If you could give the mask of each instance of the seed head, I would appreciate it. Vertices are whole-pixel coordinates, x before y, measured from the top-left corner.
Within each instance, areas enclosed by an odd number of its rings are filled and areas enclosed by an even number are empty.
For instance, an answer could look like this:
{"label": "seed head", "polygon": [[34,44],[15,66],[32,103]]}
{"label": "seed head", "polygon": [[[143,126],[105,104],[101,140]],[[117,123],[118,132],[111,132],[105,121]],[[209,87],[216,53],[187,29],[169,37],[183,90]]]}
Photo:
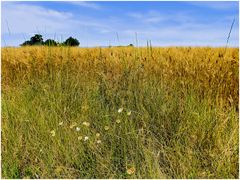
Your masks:
{"label": "seed head", "polygon": [[104,128],[107,132],[109,130],[109,126],[105,126]]}
{"label": "seed head", "polygon": [[77,124],[75,121],[74,123],[70,125],[70,127],[71,129],[75,127]]}
{"label": "seed head", "polygon": [[127,174],[131,175],[135,173],[135,169],[136,168],[132,167],[128,169],[127,170]]}
{"label": "seed head", "polygon": [[56,136],[54,135],[56,134],[54,130],[53,130],[50,132],[52,136]]}
{"label": "seed head", "polygon": [[81,123],[87,127],[91,126],[90,125],[90,123],[85,121],[83,121],[85,122]]}
{"label": "seed head", "polygon": [[83,138],[84,137],[80,136],[79,135],[78,140],[82,140]]}

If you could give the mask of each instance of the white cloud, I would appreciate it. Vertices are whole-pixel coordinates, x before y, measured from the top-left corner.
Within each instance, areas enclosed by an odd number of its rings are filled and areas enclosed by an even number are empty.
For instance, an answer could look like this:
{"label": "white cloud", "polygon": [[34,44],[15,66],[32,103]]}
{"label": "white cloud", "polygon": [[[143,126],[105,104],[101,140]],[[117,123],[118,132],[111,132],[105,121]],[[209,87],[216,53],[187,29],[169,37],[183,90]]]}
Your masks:
{"label": "white cloud", "polygon": [[212,9],[221,10],[231,10],[235,8],[238,9],[238,3],[236,0],[235,2],[231,1],[207,1],[203,2],[185,2],[190,4],[192,5],[199,6]]}
{"label": "white cloud", "polygon": [[163,15],[164,14],[160,14],[159,12],[154,11],[150,11],[146,13],[132,12],[128,14],[129,17],[134,18],[143,22],[148,23],[158,23],[164,21],[168,19],[168,17]]}
{"label": "white cloud", "polygon": [[[76,17],[70,12],[66,12],[58,11],[46,8],[40,6],[25,4],[19,4],[9,3],[3,5],[2,12],[3,26],[2,33],[8,33],[8,29],[7,24],[12,32],[17,33],[32,33],[37,31],[43,32],[47,31],[49,33],[56,33],[73,32],[86,27],[98,28],[102,28],[106,30],[110,27],[109,26],[96,20],[86,16],[81,16]],[[78,3],[80,2],[75,2]]]}
{"label": "white cloud", "polygon": [[[33,34],[38,33],[43,34],[44,38],[53,38],[55,35],[58,41],[65,38],[68,36],[73,35],[76,37],[80,37],[84,40],[85,37],[82,36],[94,31],[95,32],[106,33],[112,30],[111,26],[106,22],[105,24],[104,20],[101,20],[80,14],[72,14],[72,12],[63,11],[59,11],[35,5],[32,5],[24,3],[20,3],[4,2],[2,5],[2,31],[3,45],[8,44],[18,45],[23,42],[25,36],[28,40]],[[10,30],[11,33],[9,33],[9,28]]]}
{"label": "white cloud", "polygon": [[165,13],[152,10],[149,10],[149,11],[142,13],[144,12],[132,12],[127,14],[129,17],[137,20],[140,22],[144,23],[153,24],[157,24],[172,21],[178,22],[180,23],[194,21],[194,20],[191,16],[191,12],[189,11],[181,12]]}
{"label": "white cloud", "polygon": [[[2,15],[3,23],[7,22],[11,31],[15,33],[30,33],[35,32],[38,30],[36,29],[43,31],[46,29],[50,32],[58,31],[65,28],[70,27],[63,22],[70,21],[73,15],[71,13],[67,12],[62,12],[44,8],[37,6],[21,4],[15,4],[11,3],[9,4],[4,4],[3,8],[2,9]],[[5,23],[3,26],[2,33],[7,33],[8,31]]]}
{"label": "white cloud", "polygon": [[70,1],[72,2],[67,2],[67,3],[83,7],[90,8],[97,10],[99,10],[103,8],[101,6],[97,4],[92,2],[80,1]]}
{"label": "white cloud", "polygon": [[[151,40],[155,43],[152,45],[162,46],[187,45],[200,46],[198,45],[205,46],[225,46],[227,37],[229,30],[229,26],[224,22],[218,21],[220,22],[214,22],[211,24],[204,24],[197,22],[193,22],[183,23],[178,25],[166,24],[160,28],[155,26],[149,26],[140,28],[134,29],[127,29],[122,32],[124,36],[130,36],[134,37],[134,34],[137,32],[140,44],[145,45],[147,40]],[[237,26],[234,26],[231,36],[229,44],[231,46],[238,46],[238,30]]]}

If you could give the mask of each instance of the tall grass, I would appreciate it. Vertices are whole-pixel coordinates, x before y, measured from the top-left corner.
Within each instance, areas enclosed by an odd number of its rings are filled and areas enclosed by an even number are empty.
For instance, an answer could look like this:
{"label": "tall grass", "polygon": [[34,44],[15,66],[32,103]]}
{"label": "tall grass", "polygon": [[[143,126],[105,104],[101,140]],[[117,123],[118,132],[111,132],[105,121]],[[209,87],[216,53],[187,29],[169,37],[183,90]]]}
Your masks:
{"label": "tall grass", "polygon": [[136,48],[132,47],[110,48],[76,48],[58,47],[54,48],[42,47],[26,47],[22,48],[2,48],[2,176],[6,178],[130,178],[238,178],[238,156],[239,152],[238,127],[238,49],[229,47],[224,55],[224,48],[194,48],[190,47],[182,48]]}

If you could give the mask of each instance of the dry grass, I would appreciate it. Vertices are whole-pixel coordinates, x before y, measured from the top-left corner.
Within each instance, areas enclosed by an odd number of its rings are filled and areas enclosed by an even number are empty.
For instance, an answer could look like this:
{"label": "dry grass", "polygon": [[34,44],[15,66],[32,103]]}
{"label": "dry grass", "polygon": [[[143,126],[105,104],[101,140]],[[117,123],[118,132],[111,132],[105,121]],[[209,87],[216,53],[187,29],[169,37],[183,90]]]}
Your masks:
{"label": "dry grass", "polygon": [[2,48],[2,175],[6,178],[40,177],[45,178],[238,178],[238,102],[238,49],[229,47],[224,55],[224,48],[194,48],[190,47],[182,48],[136,48],[132,47],[110,48],[73,48],[59,47],[55,48],[39,47],[26,47],[22,48]]}

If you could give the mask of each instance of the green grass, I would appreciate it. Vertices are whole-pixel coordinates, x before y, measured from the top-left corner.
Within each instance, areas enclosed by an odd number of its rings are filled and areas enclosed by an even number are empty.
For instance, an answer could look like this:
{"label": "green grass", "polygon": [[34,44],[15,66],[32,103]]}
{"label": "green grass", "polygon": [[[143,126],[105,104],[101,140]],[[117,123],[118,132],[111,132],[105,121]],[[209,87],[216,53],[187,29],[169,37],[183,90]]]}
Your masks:
{"label": "green grass", "polygon": [[[137,68],[138,61],[132,66],[128,66],[128,61],[123,67],[118,76],[107,78],[107,72],[115,70],[106,66],[110,65],[105,62],[99,63],[97,67],[90,63],[91,70],[83,68],[89,63],[77,66],[72,61],[69,54],[64,54],[64,58],[69,58],[66,62],[55,65],[51,54],[47,54],[46,59],[50,58],[42,68],[32,63],[27,73],[17,65],[8,69],[8,77],[3,76],[2,105],[2,177],[7,178],[134,178],[238,178],[238,156],[239,152],[238,127],[238,113],[234,105],[227,105],[223,103],[217,103],[215,96],[203,95],[198,91],[197,84],[186,88],[180,81],[166,82],[162,76],[152,73],[144,74]],[[88,141],[78,140],[78,136],[89,137]],[[127,173],[129,168],[134,168],[135,172],[131,174]],[[83,125],[83,121],[90,122],[89,128]],[[123,112],[118,113],[118,108],[123,108]],[[78,124],[73,128],[69,128],[73,123]],[[50,135],[52,130],[56,132],[55,136]],[[3,60],[4,69],[8,64]],[[109,130],[105,130],[105,126],[109,126]],[[76,131],[76,127],[80,127],[80,131]],[[100,137],[96,137],[96,133],[100,133]],[[98,145],[97,140],[102,140]],[[130,116],[126,113],[131,111]]]}

